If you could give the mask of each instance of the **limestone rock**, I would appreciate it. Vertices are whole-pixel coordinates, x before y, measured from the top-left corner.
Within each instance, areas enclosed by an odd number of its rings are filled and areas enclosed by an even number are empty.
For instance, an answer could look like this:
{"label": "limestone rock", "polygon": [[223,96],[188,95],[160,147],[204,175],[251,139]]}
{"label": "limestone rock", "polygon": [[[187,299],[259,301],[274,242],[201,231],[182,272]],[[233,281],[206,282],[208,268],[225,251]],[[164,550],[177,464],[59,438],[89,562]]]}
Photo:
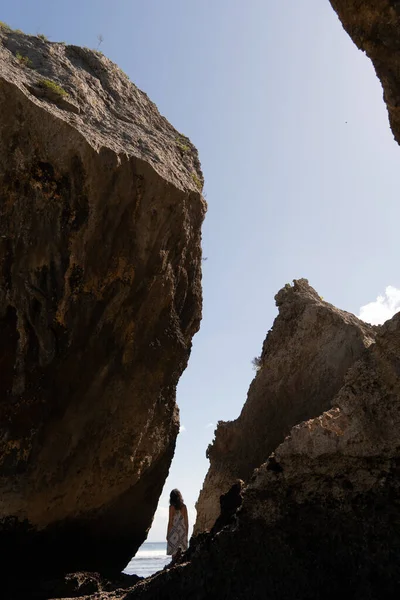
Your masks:
{"label": "limestone rock", "polygon": [[136,585],[125,599],[164,600],[170,598],[200,600],[219,598],[284,600],[296,600],[300,598],[333,600],[344,595],[355,600],[371,600],[397,597],[399,588],[400,552],[400,313],[384,325],[370,346],[348,372],[343,386],[334,399],[334,407],[316,418],[296,426],[267,462],[256,471],[245,491],[243,504],[235,524],[214,536],[203,534],[203,542],[197,546],[189,561]]}
{"label": "limestone rock", "polygon": [[396,141],[400,144],[400,58],[399,51],[400,37],[399,33],[400,23],[400,2],[395,0],[339,0],[330,0],[332,6],[340,18],[345,29],[358,47],[365,52],[372,61],[376,72],[382,84],[384,92],[384,97],[388,110],[391,127]]}
{"label": "limestone rock", "polygon": [[99,52],[47,41],[0,28],[0,542],[3,549],[1,567],[5,574],[17,566],[23,573],[121,570],[146,537],[172,458],[180,422],[175,402],[175,387],[189,357],[192,338],[201,320],[201,226],[206,208],[200,190],[203,181],[196,149],[160,115],[154,104],[114,64]]}
{"label": "limestone rock", "polygon": [[290,432],[291,427],[304,420],[313,417],[330,408],[333,398],[342,385],[347,370],[373,341],[376,328],[363,323],[353,315],[336,308],[322,299],[305,279],[295,281],[293,286],[287,285],[275,296],[279,314],[265,340],[260,360],[260,367],[249,389],[247,400],[238,419],[232,422],[219,422],[215,440],[208,450],[210,465],[197,505],[197,517],[195,533],[210,529],[219,513],[219,496],[226,492],[237,478],[248,481],[256,467],[261,465]]}

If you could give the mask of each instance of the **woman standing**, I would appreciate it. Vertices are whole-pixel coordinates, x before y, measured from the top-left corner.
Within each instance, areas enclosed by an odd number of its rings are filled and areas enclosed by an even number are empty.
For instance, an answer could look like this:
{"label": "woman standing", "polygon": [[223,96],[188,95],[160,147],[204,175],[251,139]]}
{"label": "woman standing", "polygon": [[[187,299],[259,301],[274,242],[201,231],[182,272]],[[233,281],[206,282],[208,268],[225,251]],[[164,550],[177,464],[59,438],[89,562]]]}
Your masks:
{"label": "woman standing", "polygon": [[173,489],[170,494],[169,518],[167,532],[167,555],[172,555],[173,560],[175,558],[178,551],[181,550],[182,552],[186,550],[188,545],[188,517],[187,508],[183,501],[182,495],[178,489]]}

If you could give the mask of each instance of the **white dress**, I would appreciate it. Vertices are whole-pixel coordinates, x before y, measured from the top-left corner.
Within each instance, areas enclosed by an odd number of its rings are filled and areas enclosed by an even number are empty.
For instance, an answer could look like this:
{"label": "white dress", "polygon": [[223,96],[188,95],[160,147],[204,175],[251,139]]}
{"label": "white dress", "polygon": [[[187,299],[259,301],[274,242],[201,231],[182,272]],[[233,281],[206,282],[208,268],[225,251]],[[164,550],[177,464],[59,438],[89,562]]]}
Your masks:
{"label": "white dress", "polygon": [[188,542],[185,524],[183,515],[180,510],[175,510],[172,526],[167,539],[167,555],[173,555],[177,552],[180,547],[182,551],[187,550]]}

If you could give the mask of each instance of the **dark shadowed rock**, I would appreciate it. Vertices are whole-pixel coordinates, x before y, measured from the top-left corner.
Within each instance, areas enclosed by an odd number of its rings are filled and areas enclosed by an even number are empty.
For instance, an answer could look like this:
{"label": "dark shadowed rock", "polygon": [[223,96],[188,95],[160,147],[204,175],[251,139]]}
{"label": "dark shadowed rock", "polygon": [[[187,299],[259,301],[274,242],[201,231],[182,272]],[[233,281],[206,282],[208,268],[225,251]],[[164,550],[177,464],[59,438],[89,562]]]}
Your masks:
{"label": "dark shadowed rock", "polygon": [[230,599],[306,600],[336,599],[344,595],[355,600],[397,599],[400,582],[400,352],[400,313],[383,327],[376,340],[350,370],[344,385],[335,398],[333,408],[316,418],[298,425],[270,459],[256,471],[245,491],[243,503],[235,523],[214,536],[203,534],[203,542],[196,547],[190,561],[139,583],[125,596],[126,600],[183,600]]}
{"label": "dark shadowed rock", "polygon": [[158,112],[154,104],[108,59],[96,52],[7,31],[0,26],[0,541],[2,549],[1,569],[6,574],[16,567],[38,573],[121,570],[146,537],[173,455],[179,422],[175,399],[175,386],[188,360],[192,337],[198,329],[201,316],[201,261],[200,230],[206,207],[201,195],[202,176],[196,150]]}
{"label": "dark shadowed rock", "polygon": [[110,580],[98,573],[92,572],[80,572],[67,574],[58,578],[38,581],[33,584],[32,579],[26,578],[23,567],[21,568],[15,581],[13,586],[11,586],[9,591],[5,591],[2,585],[2,597],[6,600],[46,600],[57,598],[57,600],[69,600],[73,598],[91,598],[100,600],[103,597],[107,597],[112,593],[112,598],[119,598],[125,595],[128,588],[132,588],[141,578],[135,575],[120,574],[114,577]]}
{"label": "dark shadowed rock", "polygon": [[195,533],[210,529],[218,516],[220,495],[226,492],[237,478],[248,481],[256,467],[260,466],[284,439],[294,425],[306,419],[316,416],[331,406],[332,399],[342,385],[348,368],[357,360],[374,339],[375,329],[348,313],[336,308],[322,299],[306,280],[302,279],[284,287],[276,296],[279,313],[264,343],[257,374],[250,387],[247,400],[238,419],[232,422],[219,422],[214,443],[207,449],[210,465],[197,505],[197,517]]}
{"label": "dark shadowed rock", "polygon": [[220,531],[225,527],[234,523],[238,511],[242,504],[243,496],[244,482],[238,479],[226,493],[221,495],[219,500],[220,508],[220,513],[213,526],[210,531],[211,535],[214,535]]}
{"label": "dark shadowed rock", "polygon": [[384,97],[388,110],[391,127],[396,141],[400,144],[400,56],[399,52],[400,46],[400,2],[396,0],[329,0],[340,18],[345,29],[359,48],[364,51],[372,61],[376,72],[383,86]]}

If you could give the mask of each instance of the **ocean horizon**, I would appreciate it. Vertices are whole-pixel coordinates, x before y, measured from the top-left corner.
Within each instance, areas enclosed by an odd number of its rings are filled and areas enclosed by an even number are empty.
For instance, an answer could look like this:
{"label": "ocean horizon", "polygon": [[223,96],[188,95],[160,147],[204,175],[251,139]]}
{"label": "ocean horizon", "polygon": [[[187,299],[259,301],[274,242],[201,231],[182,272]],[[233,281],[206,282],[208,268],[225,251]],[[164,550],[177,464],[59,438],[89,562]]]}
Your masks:
{"label": "ocean horizon", "polygon": [[167,543],[166,542],[144,542],[135,555],[127,565],[123,572],[130,575],[135,574],[141,577],[147,577],[163,569],[165,565],[171,561],[171,557],[166,554]]}

